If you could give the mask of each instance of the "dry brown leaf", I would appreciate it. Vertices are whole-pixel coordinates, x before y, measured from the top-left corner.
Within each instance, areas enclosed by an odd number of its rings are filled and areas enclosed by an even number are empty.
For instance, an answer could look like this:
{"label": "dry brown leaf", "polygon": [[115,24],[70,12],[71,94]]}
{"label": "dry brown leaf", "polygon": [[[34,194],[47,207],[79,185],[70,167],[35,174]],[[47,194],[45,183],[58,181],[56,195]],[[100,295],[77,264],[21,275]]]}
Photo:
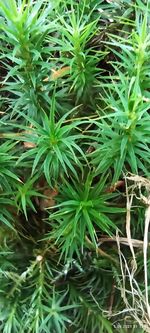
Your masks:
{"label": "dry brown leaf", "polygon": [[47,188],[49,189],[45,189],[43,193],[44,196],[46,196],[46,198],[40,198],[39,203],[39,204],[41,211],[43,211],[48,208],[50,208],[54,206],[55,206],[55,198],[54,200],[55,196],[59,195],[58,194],[58,190],[54,188],[55,189],[51,189]]}
{"label": "dry brown leaf", "polygon": [[116,190],[117,189],[125,186],[125,184],[124,180],[120,180],[118,181],[107,189],[106,192],[109,193],[115,192]]}
{"label": "dry brown leaf", "polygon": [[36,147],[36,144],[35,144],[31,142],[23,142],[24,147],[28,149],[28,148],[32,148]]}
{"label": "dry brown leaf", "polygon": [[52,80],[55,80],[62,77],[67,74],[68,74],[68,73],[70,70],[70,66],[65,66],[57,70],[52,69],[52,75],[51,73],[50,77],[46,77],[43,81],[44,82],[48,82]]}
{"label": "dry brown leaf", "polygon": [[[27,147],[27,149],[36,147],[36,143],[35,145],[34,143],[29,141],[28,143],[28,141],[24,141],[23,144],[26,149]],[[32,134],[34,133],[30,130],[28,130],[23,133],[28,134],[34,135]],[[32,123],[29,127],[29,128],[33,128]]]}

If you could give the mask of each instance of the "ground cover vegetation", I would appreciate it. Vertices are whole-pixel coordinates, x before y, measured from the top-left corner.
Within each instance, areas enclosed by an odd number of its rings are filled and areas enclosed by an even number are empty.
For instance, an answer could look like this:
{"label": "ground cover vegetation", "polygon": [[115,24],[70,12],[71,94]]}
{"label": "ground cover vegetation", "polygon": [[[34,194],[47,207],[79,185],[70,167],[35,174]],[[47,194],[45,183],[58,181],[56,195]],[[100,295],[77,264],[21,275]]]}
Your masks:
{"label": "ground cover vegetation", "polygon": [[150,332],[150,307],[149,303],[150,283],[149,231],[150,211],[150,43],[150,2],[145,0],[35,0],[0,0],[0,154],[0,332],[5,333],[135,333]]}

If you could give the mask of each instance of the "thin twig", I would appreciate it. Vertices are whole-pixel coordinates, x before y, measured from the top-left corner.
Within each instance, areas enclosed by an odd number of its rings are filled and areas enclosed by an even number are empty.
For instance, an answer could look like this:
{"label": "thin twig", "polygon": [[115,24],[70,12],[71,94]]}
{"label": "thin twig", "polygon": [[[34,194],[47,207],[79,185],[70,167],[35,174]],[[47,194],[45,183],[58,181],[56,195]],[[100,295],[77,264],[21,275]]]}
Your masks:
{"label": "thin twig", "polygon": [[[99,245],[103,243],[104,242],[117,242],[116,236],[112,236],[114,237],[103,237],[99,239]],[[129,240],[132,242],[132,246],[135,247],[139,248],[143,248],[143,243],[145,243],[141,240],[133,239]],[[130,246],[128,240],[128,238],[124,237],[119,237],[119,240],[120,244],[127,245],[125,246]],[[148,243],[148,246],[150,246],[150,243]]]}
{"label": "thin twig", "polygon": [[145,221],[144,238],[143,248],[144,264],[144,272],[145,288],[145,294],[146,302],[147,312],[150,320],[150,306],[148,296],[148,281],[147,264],[147,256],[148,240],[148,232],[150,221],[150,205],[149,205],[145,212]]}
{"label": "thin twig", "polygon": [[101,256],[106,258],[110,260],[116,264],[117,264],[117,262],[112,256],[108,254],[104,251],[101,249],[97,247],[95,248],[95,247],[88,237],[86,235],[85,239],[89,246],[93,249],[95,249],[96,252],[98,254]]}
{"label": "thin twig", "polygon": [[129,195],[127,183],[126,176],[125,178],[126,192],[126,196],[127,200],[126,205],[127,210],[126,217],[126,232],[128,241],[133,258],[134,263],[133,268],[133,275],[135,271],[136,271],[137,267],[136,259],[133,246],[131,239],[132,239],[131,234],[131,225],[130,227],[131,221],[131,209],[134,195],[132,191],[130,198]]}

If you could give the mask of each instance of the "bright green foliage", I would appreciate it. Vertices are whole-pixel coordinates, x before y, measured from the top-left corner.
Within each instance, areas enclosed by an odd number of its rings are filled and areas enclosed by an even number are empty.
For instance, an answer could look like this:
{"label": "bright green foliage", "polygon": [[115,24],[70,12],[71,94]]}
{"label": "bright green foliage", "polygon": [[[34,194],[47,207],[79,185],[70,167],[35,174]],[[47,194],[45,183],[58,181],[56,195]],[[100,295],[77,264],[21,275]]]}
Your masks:
{"label": "bright green foliage", "polygon": [[43,173],[49,185],[54,184],[57,182],[59,176],[73,174],[77,178],[77,173],[76,168],[82,169],[82,165],[79,158],[82,157],[85,161],[85,156],[81,148],[77,144],[83,137],[79,130],[78,126],[83,123],[80,121],[76,121],[67,123],[66,119],[71,112],[68,112],[62,117],[57,121],[55,121],[55,111],[54,104],[53,102],[49,117],[45,114],[42,120],[42,125],[36,122],[29,118],[27,118],[33,126],[30,131],[28,129],[29,134],[25,134],[22,140],[31,144],[33,144],[33,148],[23,154],[19,159],[18,163],[22,160],[29,160],[30,165],[32,162],[32,176],[37,169],[39,176]]}
{"label": "bright green foliage", "polygon": [[34,189],[33,185],[37,179],[37,175],[36,177],[30,179],[30,178],[24,183],[18,184],[17,188],[17,192],[15,194],[15,201],[18,211],[18,212],[22,210],[26,218],[26,220],[28,220],[27,213],[27,208],[29,208],[36,212],[36,210],[32,202],[32,199],[30,198],[37,197],[42,197],[42,196],[38,191]]}
{"label": "bright green foliage", "polygon": [[[126,333],[128,321],[132,333],[144,333],[142,326],[146,317],[149,330],[148,316],[145,304],[145,287],[143,276],[144,269],[142,243],[144,231],[145,209],[144,200],[149,194],[148,179],[145,186],[140,179],[139,191],[135,189],[135,183],[126,191],[128,184],[124,180],[125,175],[131,173],[141,177],[150,178],[150,34],[150,2],[145,0],[117,0],[113,1],[101,0],[0,0],[0,90],[1,94],[0,111],[0,333]],[[129,277],[128,265],[133,269],[133,261],[127,236],[130,230],[138,269]],[[148,294],[150,282],[148,251]],[[120,244],[115,233],[119,231],[120,239]],[[119,246],[122,253],[119,259],[118,252]],[[131,297],[135,291],[135,304]],[[134,319],[137,312],[140,319]]]}
{"label": "bright green foliage", "polygon": [[[49,105],[46,98],[44,98],[41,88],[42,81],[49,72],[50,70],[50,66],[45,58],[45,53],[50,57],[51,48],[46,46],[44,49],[45,37],[49,32],[53,30],[54,25],[50,24],[48,17],[53,8],[52,4],[45,1],[44,7],[40,0],[35,2],[31,0],[26,4],[26,1],[15,1],[9,0],[0,2],[0,9],[5,18],[4,23],[2,20],[0,28],[3,32],[1,35],[2,43],[2,47],[1,51],[2,55],[2,59],[8,72],[3,82],[4,82],[3,90],[11,93],[12,97],[11,96],[12,110],[13,114],[24,108],[24,112],[29,114],[33,117],[35,116]],[[3,44],[5,51],[3,54]],[[9,65],[12,62],[14,66]]]}
{"label": "bright green foliage", "polygon": [[[83,100],[87,99],[90,86],[96,84],[96,76],[98,75],[99,71],[96,66],[102,56],[100,53],[91,48],[88,50],[86,50],[86,46],[88,42],[97,31],[97,20],[89,23],[91,11],[88,16],[84,17],[84,7],[81,13],[79,11],[79,6],[74,6],[76,7],[71,6],[71,12],[69,11],[66,12],[66,17],[60,17],[60,28],[62,34],[61,39],[54,39],[52,36],[50,40],[58,46],[60,43],[60,47],[56,46],[55,49],[61,51],[61,57],[63,64],[70,67],[70,74],[72,85],[71,83],[70,89],[76,92],[77,100],[81,99],[81,95]],[[90,97],[92,97],[92,93],[91,91]],[[69,16],[69,21],[67,20]]]}
{"label": "bright green foliage", "polygon": [[131,172],[137,174],[141,171],[148,176],[150,171],[149,167],[150,159],[150,147],[149,126],[150,116],[148,111],[149,109],[149,100],[142,95],[138,84],[133,76],[130,81],[119,71],[118,71],[120,82],[115,84],[106,94],[105,102],[107,103],[107,108],[114,111],[110,116],[108,115],[97,122],[98,129],[94,132],[98,135],[97,138],[98,146],[96,143],[96,150],[91,155],[92,163],[97,166],[96,169],[96,173],[102,173],[107,172],[112,165],[114,169],[113,181],[116,182],[120,176],[122,171],[126,170],[127,166]]}
{"label": "bright green foliage", "polygon": [[17,158],[17,156],[15,156],[15,149],[14,151],[15,144],[11,142],[7,141],[8,142],[3,142],[0,147],[0,191],[7,190],[7,191],[11,190],[11,187],[14,187],[15,183],[20,181],[19,177],[13,172],[14,170],[14,165]]}
{"label": "bright green foliage", "polygon": [[47,238],[52,237],[56,238],[56,242],[61,245],[61,250],[62,254],[65,253],[65,256],[72,258],[75,251],[79,257],[83,254],[83,250],[86,243],[85,237],[87,233],[95,246],[97,246],[97,237],[96,230],[102,231],[106,233],[111,234],[111,230],[115,229],[115,224],[111,220],[107,214],[115,213],[120,212],[120,209],[111,206],[108,200],[114,197],[114,194],[106,194],[104,190],[104,180],[100,181],[96,186],[92,186],[92,179],[89,175],[86,180],[79,183],[74,182],[71,184],[65,181],[63,185],[59,190],[60,194],[57,199],[59,204],[57,206],[59,210],[50,215],[50,220],[54,222],[53,228],[55,232],[49,234]]}

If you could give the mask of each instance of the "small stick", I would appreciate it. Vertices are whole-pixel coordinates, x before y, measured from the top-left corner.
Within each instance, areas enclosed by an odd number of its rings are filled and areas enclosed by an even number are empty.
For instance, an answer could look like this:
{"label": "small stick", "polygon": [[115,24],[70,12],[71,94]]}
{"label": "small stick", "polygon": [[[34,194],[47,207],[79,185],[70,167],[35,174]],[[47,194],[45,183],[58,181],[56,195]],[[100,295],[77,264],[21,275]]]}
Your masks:
{"label": "small stick", "polygon": [[109,317],[112,313],[112,309],[114,301],[115,291],[115,285],[114,280],[112,284],[112,289],[110,297],[110,301],[109,304],[110,302],[109,307]]}
{"label": "small stick", "polygon": [[[103,237],[99,239],[99,245],[104,242],[117,242],[117,240],[115,236],[111,237]],[[142,248],[143,248],[143,244],[144,242],[142,240],[132,239],[131,240],[133,247]],[[128,238],[124,237],[119,237],[119,242],[124,245],[129,246],[130,246],[128,240]],[[148,243],[148,246],[150,246],[150,243]]]}
{"label": "small stick", "polygon": [[150,320],[150,306],[148,296],[148,281],[147,264],[147,256],[148,240],[148,232],[150,221],[150,205],[149,205],[146,210],[145,213],[145,222],[144,239],[143,248],[144,264],[144,271],[145,287],[145,294],[146,302],[147,312]]}
{"label": "small stick", "polygon": [[95,252],[98,253],[100,256],[105,257],[110,260],[114,262],[116,265],[117,263],[117,262],[112,256],[108,254],[104,251],[101,249],[97,247],[95,249],[95,247],[88,237],[86,235],[85,239],[89,246],[97,251]]}

